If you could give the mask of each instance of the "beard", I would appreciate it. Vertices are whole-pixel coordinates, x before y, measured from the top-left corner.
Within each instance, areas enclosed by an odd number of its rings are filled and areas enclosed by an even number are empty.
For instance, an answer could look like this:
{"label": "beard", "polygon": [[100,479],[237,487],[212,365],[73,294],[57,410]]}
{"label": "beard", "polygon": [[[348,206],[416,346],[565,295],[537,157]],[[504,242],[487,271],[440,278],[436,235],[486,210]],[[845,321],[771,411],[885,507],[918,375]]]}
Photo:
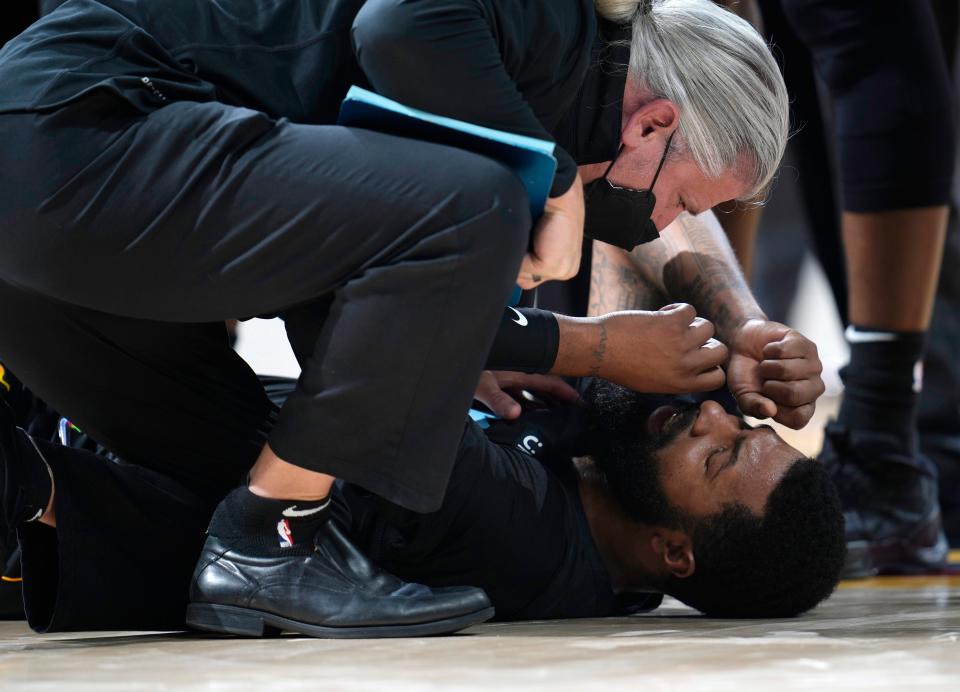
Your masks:
{"label": "beard", "polygon": [[[658,453],[694,422],[700,407],[695,401],[676,396],[642,395],[604,381],[595,381],[585,393],[585,398],[591,409],[591,456],[600,472],[604,475],[610,490],[628,517],[639,523],[680,529],[683,517],[679,511],[673,507],[665,495],[661,481],[661,463],[658,459]],[[646,426],[652,412],[665,405],[676,409],[660,430],[650,432]]]}

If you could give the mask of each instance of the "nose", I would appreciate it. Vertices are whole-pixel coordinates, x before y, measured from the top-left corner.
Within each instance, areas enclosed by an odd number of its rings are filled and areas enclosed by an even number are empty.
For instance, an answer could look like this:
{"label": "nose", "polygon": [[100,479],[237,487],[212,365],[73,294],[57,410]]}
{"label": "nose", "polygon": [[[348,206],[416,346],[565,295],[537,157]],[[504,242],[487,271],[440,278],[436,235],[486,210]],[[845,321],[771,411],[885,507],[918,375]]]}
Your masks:
{"label": "nose", "polygon": [[707,400],[700,405],[699,413],[691,429],[691,435],[695,437],[710,434],[738,434],[740,428],[738,418],[729,414],[718,402],[711,400]]}

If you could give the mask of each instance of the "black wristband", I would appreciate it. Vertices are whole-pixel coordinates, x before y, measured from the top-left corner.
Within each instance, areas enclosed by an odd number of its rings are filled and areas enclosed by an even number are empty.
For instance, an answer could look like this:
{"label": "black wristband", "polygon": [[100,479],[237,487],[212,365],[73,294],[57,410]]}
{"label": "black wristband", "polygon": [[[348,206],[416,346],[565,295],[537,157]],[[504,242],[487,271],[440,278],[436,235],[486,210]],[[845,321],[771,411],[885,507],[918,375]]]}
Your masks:
{"label": "black wristband", "polygon": [[499,329],[487,359],[486,369],[517,371],[531,373],[548,373],[555,363],[559,345],[559,324],[553,312],[531,308],[517,308],[507,307],[504,311]]}

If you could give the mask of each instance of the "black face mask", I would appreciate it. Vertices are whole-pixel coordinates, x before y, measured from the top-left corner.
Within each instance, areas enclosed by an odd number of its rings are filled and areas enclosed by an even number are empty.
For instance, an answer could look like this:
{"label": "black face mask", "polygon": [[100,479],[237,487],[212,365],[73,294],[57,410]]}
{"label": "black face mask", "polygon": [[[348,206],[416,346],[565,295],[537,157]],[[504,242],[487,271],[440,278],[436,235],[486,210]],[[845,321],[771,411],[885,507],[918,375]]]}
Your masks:
{"label": "black face mask", "polygon": [[601,178],[585,185],[585,200],[586,208],[584,232],[586,236],[630,251],[638,245],[657,239],[659,233],[651,218],[656,202],[653,188],[664,165],[673,135],[672,133],[667,141],[665,149],[650,186],[647,190],[638,190],[616,186],[608,180],[607,176],[623,150],[623,144]]}

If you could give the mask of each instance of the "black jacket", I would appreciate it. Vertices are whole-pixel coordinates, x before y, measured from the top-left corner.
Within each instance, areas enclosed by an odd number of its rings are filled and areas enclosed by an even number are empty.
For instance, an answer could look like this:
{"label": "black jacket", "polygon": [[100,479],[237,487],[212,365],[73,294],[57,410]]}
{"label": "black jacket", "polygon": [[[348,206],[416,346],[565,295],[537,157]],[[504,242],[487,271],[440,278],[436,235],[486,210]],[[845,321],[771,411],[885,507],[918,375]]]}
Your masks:
{"label": "black jacket", "polygon": [[[349,85],[360,84],[413,107],[515,133],[558,141],[559,168],[552,194],[566,192],[576,175],[576,164],[610,160],[619,141],[620,108],[625,74],[625,48],[613,57],[614,69],[597,64],[605,43],[597,40],[598,24],[592,0],[218,0],[71,0],[0,50],[0,112],[56,109],[95,89],[107,90],[146,113],[174,100],[218,101],[305,123],[332,124]],[[592,65],[587,87],[580,90]]]}

